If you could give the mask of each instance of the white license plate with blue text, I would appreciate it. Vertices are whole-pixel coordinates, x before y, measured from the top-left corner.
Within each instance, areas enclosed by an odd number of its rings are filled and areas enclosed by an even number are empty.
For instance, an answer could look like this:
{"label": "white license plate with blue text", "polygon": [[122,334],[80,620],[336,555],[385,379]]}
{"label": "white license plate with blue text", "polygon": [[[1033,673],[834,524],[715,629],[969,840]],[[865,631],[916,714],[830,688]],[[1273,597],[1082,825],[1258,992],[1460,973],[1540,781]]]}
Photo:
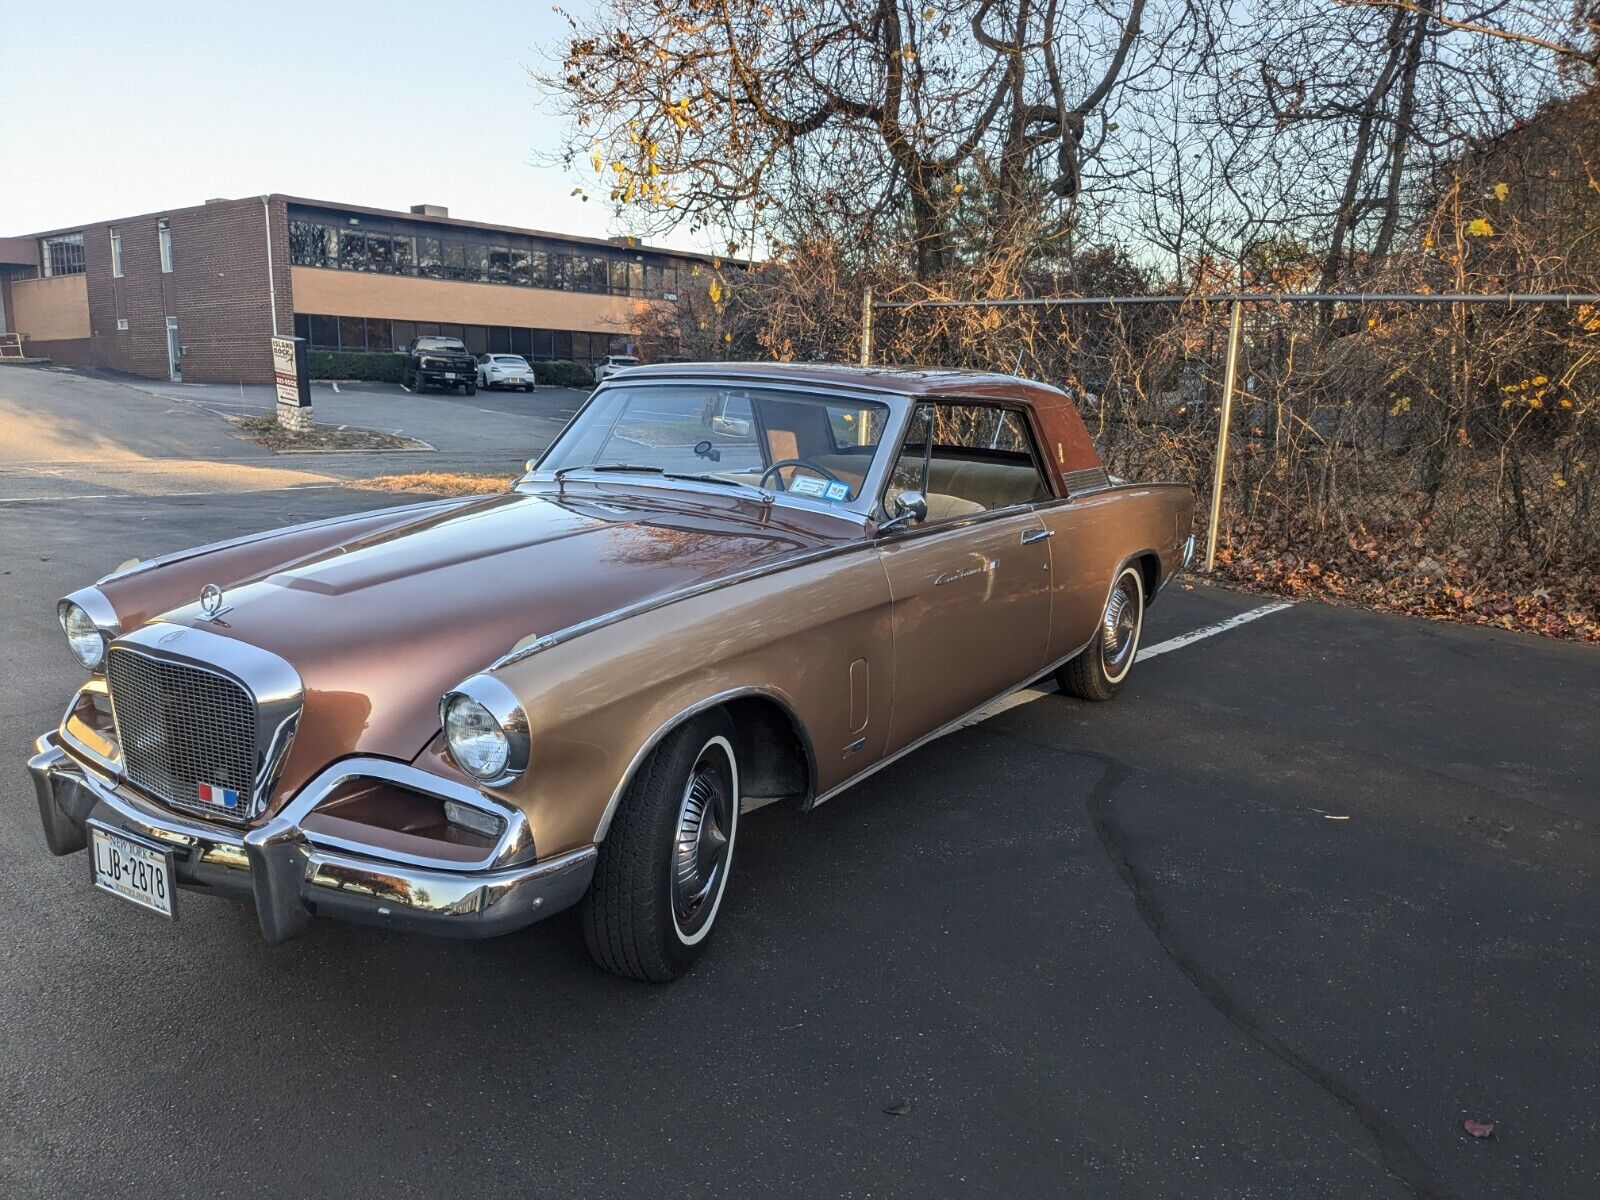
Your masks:
{"label": "white license plate with blue text", "polygon": [[171,919],[175,917],[173,902],[175,879],[171,851],[112,830],[92,821],[89,825],[93,880],[96,887]]}

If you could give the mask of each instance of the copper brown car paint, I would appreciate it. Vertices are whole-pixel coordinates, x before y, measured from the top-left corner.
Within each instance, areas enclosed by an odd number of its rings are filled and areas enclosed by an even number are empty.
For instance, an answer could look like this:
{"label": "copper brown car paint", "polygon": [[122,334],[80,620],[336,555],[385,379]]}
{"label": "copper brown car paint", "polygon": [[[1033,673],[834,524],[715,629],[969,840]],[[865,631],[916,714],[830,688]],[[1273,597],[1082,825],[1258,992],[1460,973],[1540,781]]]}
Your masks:
{"label": "copper brown car paint", "polygon": [[[468,675],[489,669],[517,695],[532,731],[530,768],[495,796],[525,813],[541,862],[601,840],[631,772],[659,738],[692,712],[732,700],[761,704],[790,730],[810,777],[783,799],[806,807],[993,698],[1042,674],[1088,644],[1120,567],[1139,562],[1151,597],[1182,564],[1194,498],[1187,484],[1124,485],[1107,477],[1072,400],[1057,389],[1008,377],[955,372],[764,364],[680,365],[636,370],[609,387],[668,380],[779,386],[881,399],[1006,404],[1027,420],[1051,498],[878,534],[884,515],[873,502],[833,511],[765,502],[743,492],[637,476],[548,479],[535,470],[510,494],[416,505],[261,536],[113,575],[99,585],[125,632],[154,619],[198,627],[272,651],[294,665],[305,687],[304,712],[264,821],[331,763],[356,754],[395,760],[459,784],[472,781],[449,760],[440,731],[438,699]],[[195,599],[212,582],[224,587],[226,612],[208,620]],[[368,839],[377,849],[409,836],[369,826]]]}

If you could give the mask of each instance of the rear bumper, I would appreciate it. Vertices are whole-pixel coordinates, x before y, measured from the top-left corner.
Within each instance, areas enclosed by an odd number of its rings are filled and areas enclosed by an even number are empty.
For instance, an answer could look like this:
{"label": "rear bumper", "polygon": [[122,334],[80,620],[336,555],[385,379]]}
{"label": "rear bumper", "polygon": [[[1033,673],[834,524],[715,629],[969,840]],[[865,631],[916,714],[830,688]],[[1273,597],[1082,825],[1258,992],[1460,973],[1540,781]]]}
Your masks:
{"label": "rear bumper", "polygon": [[85,823],[92,819],[170,848],[180,886],[214,890],[253,900],[264,937],[274,943],[300,933],[316,916],[437,935],[473,938],[496,936],[525,926],[574,904],[588,888],[598,851],[592,846],[539,863],[480,871],[446,871],[329,850],[312,844],[295,824],[280,817],[252,830],[226,830],[152,807],[76,761],[49,735],[39,738],[29,763],[47,844],[53,854],[64,855],[86,847]]}

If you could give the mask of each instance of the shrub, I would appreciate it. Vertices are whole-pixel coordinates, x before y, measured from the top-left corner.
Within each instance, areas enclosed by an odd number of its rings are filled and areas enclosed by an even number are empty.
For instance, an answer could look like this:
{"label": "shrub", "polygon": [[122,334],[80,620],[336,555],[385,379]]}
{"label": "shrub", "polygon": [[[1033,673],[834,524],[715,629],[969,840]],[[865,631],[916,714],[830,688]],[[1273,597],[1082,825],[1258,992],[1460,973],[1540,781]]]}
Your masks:
{"label": "shrub", "polygon": [[358,380],[397,383],[401,381],[405,356],[400,353],[309,350],[309,373],[312,379],[331,380]]}
{"label": "shrub", "polygon": [[593,369],[586,365],[564,360],[537,361],[532,364],[535,372],[537,383],[572,388],[593,388],[595,384]]}

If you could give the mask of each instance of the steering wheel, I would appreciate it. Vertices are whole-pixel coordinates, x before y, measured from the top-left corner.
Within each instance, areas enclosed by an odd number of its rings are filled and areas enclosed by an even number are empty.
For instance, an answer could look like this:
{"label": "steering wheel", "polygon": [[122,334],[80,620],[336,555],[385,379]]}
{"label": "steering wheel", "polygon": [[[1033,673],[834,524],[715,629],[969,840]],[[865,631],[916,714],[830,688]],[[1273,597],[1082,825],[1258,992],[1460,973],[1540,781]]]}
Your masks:
{"label": "steering wheel", "polygon": [[813,472],[834,483],[843,482],[838,476],[826,468],[801,459],[784,459],[773,462],[762,474],[759,481],[759,486],[766,487],[769,476],[774,475],[784,468],[802,468]]}

